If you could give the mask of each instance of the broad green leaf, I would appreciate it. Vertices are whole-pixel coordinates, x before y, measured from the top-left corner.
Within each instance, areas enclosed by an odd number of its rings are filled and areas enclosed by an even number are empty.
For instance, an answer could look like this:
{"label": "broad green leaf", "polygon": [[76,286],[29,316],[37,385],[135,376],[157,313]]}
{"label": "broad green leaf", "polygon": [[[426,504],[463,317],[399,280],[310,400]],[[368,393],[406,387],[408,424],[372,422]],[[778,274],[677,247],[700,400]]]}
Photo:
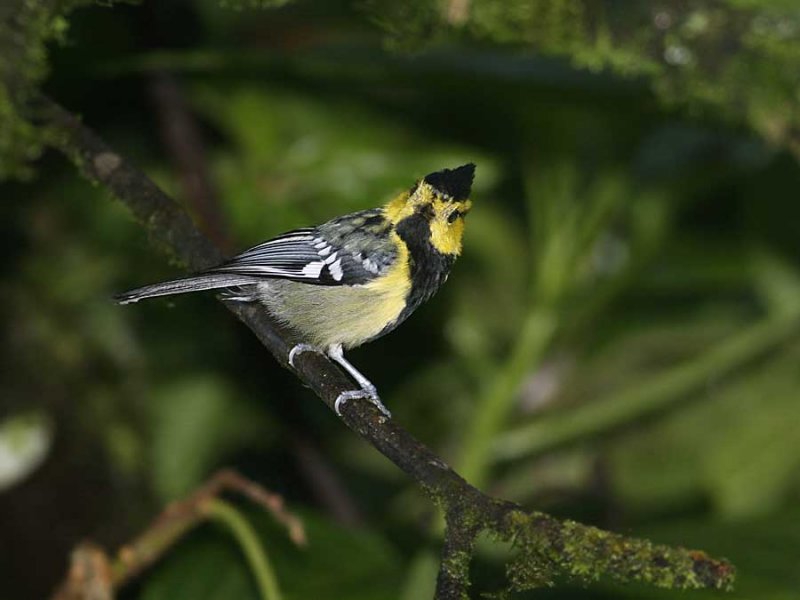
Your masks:
{"label": "broad green leaf", "polygon": [[766,513],[781,505],[800,472],[800,457],[795,434],[800,428],[800,405],[797,401],[800,384],[800,348],[795,344],[789,351],[739,374],[729,382],[714,385],[694,396],[691,404],[680,407],[674,413],[615,442],[611,454],[616,491],[627,501],[641,508],[660,509],[704,499],[712,502],[717,511],[729,517]]}
{"label": "broad green leaf", "polygon": [[[261,541],[273,567],[285,600],[341,600],[395,600],[405,566],[397,555],[379,535],[365,530],[348,529],[333,525],[318,516],[309,514],[302,516],[308,537],[308,547],[298,548],[290,543],[284,531],[272,521],[271,517],[256,509],[244,512],[258,530]],[[258,600],[255,584],[240,551],[224,528],[212,525],[204,525],[166,556],[143,582],[138,600]]]}
{"label": "broad green leaf", "polygon": [[258,596],[256,587],[244,558],[231,537],[227,536],[221,528],[217,531],[208,531],[209,526],[202,531],[192,535],[168,554],[143,580],[138,600],[262,600]]}
{"label": "broad green leaf", "polygon": [[216,377],[199,373],[194,376],[174,381],[157,390],[151,406],[152,430],[152,474],[155,487],[160,497],[166,500],[173,500],[189,492],[207,478],[213,469],[220,466],[228,452],[254,441],[264,425],[263,415],[243,403],[231,387]]}

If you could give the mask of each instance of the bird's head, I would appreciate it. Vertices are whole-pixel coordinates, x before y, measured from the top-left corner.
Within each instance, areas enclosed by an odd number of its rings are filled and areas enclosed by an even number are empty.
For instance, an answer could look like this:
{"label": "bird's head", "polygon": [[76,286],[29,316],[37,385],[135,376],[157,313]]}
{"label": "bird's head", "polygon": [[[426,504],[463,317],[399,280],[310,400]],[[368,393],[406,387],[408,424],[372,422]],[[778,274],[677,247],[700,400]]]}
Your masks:
{"label": "bird's head", "polygon": [[391,201],[384,209],[388,218],[395,226],[398,232],[407,231],[408,235],[427,236],[433,247],[442,254],[457,255],[461,252],[465,216],[473,204],[469,198],[476,165],[470,163],[453,169],[445,169],[429,174],[415,184],[410,190]]}

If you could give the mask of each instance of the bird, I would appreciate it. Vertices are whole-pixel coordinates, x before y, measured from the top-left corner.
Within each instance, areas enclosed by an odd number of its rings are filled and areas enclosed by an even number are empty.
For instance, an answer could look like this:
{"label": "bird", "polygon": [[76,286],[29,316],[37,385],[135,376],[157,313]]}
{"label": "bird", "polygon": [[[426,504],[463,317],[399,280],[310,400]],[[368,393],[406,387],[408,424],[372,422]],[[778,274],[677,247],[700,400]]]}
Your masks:
{"label": "bird", "polygon": [[258,302],[297,339],[288,356],[292,368],[299,353],[310,351],[321,353],[341,366],[358,385],[358,389],[342,392],[334,403],[335,413],[341,417],[341,408],[349,399],[362,398],[369,400],[388,418],[391,414],[381,401],[375,385],[344,357],[344,352],[385,335],[393,330],[436,293],[445,282],[456,259],[461,254],[466,215],[472,207],[471,192],[476,166],[470,163],[451,169],[443,169],[424,176],[409,189],[382,206],[339,216],[318,226],[295,229],[252,247],[216,266],[189,276],[141,287],[114,296],[119,304],[131,304],[147,298],[219,289],[224,300],[238,302]]}

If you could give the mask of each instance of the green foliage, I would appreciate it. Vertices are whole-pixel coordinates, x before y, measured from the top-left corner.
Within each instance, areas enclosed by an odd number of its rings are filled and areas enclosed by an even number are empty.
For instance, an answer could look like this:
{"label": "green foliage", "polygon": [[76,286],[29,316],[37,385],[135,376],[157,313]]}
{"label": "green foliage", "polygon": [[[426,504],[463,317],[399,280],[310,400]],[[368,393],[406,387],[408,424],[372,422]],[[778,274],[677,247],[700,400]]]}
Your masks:
{"label": "green foliage", "polygon": [[[307,548],[296,548],[290,544],[283,533],[263,515],[251,510],[247,518],[256,528],[278,574],[283,595],[288,600],[315,598],[322,600],[346,597],[355,600],[387,600],[396,596],[398,556],[381,538],[369,532],[337,527],[311,513],[303,516],[309,542]],[[236,598],[241,600],[260,599],[255,584],[236,546],[227,534],[215,527],[205,526],[186,542],[148,578],[138,597],[142,600],[161,600],[179,598],[192,598],[196,600],[208,600]]]}
{"label": "green foliage", "polygon": [[206,600],[225,600],[231,598],[246,600],[260,600],[247,566],[242,560],[238,549],[233,542],[221,536],[214,540],[200,539],[196,535],[186,547],[180,549],[148,578],[140,596],[141,600],[166,600],[174,598],[194,598]]}
{"label": "green foliage", "polygon": [[68,17],[72,11],[80,7],[94,4],[94,0],[9,0],[0,7],[0,181],[9,177],[26,178],[32,174],[30,165],[41,153],[52,134],[35,124],[35,101],[40,86],[48,74],[48,46],[54,43],[62,43],[67,39]]}
{"label": "green foliage", "polygon": [[384,28],[392,46],[420,50],[456,30],[467,32],[476,38],[533,50],[542,54],[568,57],[576,66],[594,71],[605,69],[622,76],[648,77],[656,94],[665,102],[721,114],[749,125],[767,138],[799,152],[796,131],[800,121],[800,112],[785,105],[786,98],[796,97],[800,74],[800,19],[793,5],[780,2],[735,2],[727,4],[712,0],[691,3],[675,2],[619,4],[584,0],[523,0],[511,3],[500,0],[479,0],[464,4],[454,19],[452,7],[463,3],[420,0],[400,9],[396,3],[375,1],[364,6]]}
{"label": "green foliage", "polygon": [[[89,2],[3,4],[0,16],[0,175],[25,175],[47,136],[25,107],[47,76],[49,55],[56,59],[47,89],[182,201],[190,201],[180,160],[165,147],[150,95],[153,70],[168,70],[177,80],[205,147],[205,163],[236,249],[289,229],[381,203],[431,169],[472,161],[478,163],[474,209],[468,218],[465,251],[440,295],[392,334],[350,357],[375,381],[397,420],[492,493],[541,510],[655,541],[634,547],[613,535],[574,525],[565,539],[550,537],[540,512],[522,516],[515,549],[492,542],[470,566],[475,595],[512,583],[511,597],[530,597],[532,586],[555,582],[558,590],[536,590],[536,598],[690,598],[687,593],[610,583],[606,577],[673,585],[657,567],[663,559],[681,565],[686,556],[661,544],[702,548],[737,564],[737,598],[776,600],[796,595],[797,498],[800,491],[797,394],[800,353],[800,271],[797,145],[798,31],[796,8],[790,0],[678,3],[543,1],[292,3],[280,11],[230,10],[213,0],[175,12],[169,3],[152,3],[163,44],[144,39],[142,9],[88,9],[64,14]],[[286,598],[428,598],[433,591],[440,547],[429,504],[396,469],[330,416],[209,297],[185,297],[122,308],[107,301],[115,291],[178,274],[118,205],[56,161],[48,161],[35,184],[3,186],[0,206],[3,414],[45,414],[55,440],[41,467],[2,494],[0,520],[3,597],[42,597],[50,592],[72,542],[91,535],[110,547],[140,531],[165,502],[192,490],[220,465],[232,464],[302,509],[310,539],[308,549],[294,548],[267,516],[247,511]],[[122,593],[146,599],[258,598],[257,587],[239,546],[225,529],[207,523]],[[363,527],[339,526],[316,486],[332,472]],[[330,470],[308,475],[308,445]],[[240,10],[278,3],[227,2]],[[35,560],[25,553],[35,539]]]}
{"label": "green foliage", "polygon": [[27,169],[29,161],[36,158],[41,151],[43,143],[42,135],[36,127],[21,115],[20,108],[28,101],[46,74],[47,68],[45,44],[50,40],[62,36],[66,27],[64,14],[53,10],[47,2],[26,2],[21,0],[17,2],[4,3],[0,11],[0,81],[0,180],[12,175],[19,176],[31,175]]}
{"label": "green foliage", "polygon": [[281,7],[291,2],[291,0],[218,0],[221,7],[237,10],[254,9],[267,9]]}
{"label": "green foliage", "polygon": [[[791,431],[797,431],[800,418],[796,400],[798,348],[788,347],[784,355],[763,365],[744,377],[736,377],[730,382],[714,385],[706,402],[694,406],[637,433],[613,454],[618,492],[639,505],[655,509],[686,503],[699,493],[705,495],[721,516],[738,518],[771,513],[791,495],[800,463],[794,451]],[[663,460],[664,455],[670,457],[669,463]]]}
{"label": "green foliage", "polygon": [[[563,330],[574,327],[598,311],[612,298],[626,278],[636,271],[658,247],[669,224],[668,206],[663,193],[637,189],[620,174],[610,169],[593,181],[581,176],[575,164],[559,163],[552,165],[539,165],[527,183],[530,219],[527,255],[514,262],[517,274],[498,278],[495,286],[483,292],[504,294],[508,278],[525,274],[528,280],[528,291],[518,294],[512,314],[520,315],[516,328],[509,331],[510,356],[504,349],[499,358],[490,352],[480,353],[489,344],[471,348],[466,344],[457,344],[457,350],[470,353],[471,362],[496,365],[492,379],[483,385],[482,394],[475,407],[471,427],[464,436],[464,448],[460,466],[467,480],[482,485],[491,459],[489,448],[506,422],[526,374],[542,361],[548,349]],[[472,313],[461,317],[464,322],[487,326],[482,333],[472,332],[471,338],[481,337],[499,342],[496,329],[476,316],[487,307],[477,302],[467,309]],[[527,440],[542,439],[524,434]],[[627,232],[623,237],[616,232],[621,229]]]}
{"label": "green foliage", "polygon": [[224,382],[208,375],[188,373],[184,379],[171,382],[159,389],[153,398],[151,422],[151,446],[154,487],[159,496],[166,501],[177,499],[187,494],[200,484],[215,467],[218,457],[245,444],[254,444],[264,432],[263,416],[251,406],[244,404]]}

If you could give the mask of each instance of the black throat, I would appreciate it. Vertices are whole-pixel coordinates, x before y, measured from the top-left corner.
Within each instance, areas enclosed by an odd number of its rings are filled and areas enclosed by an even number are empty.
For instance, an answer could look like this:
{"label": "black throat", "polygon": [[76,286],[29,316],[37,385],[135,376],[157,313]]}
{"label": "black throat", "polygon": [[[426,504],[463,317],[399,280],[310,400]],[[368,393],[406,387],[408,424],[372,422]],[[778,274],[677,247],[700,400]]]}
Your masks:
{"label": "black throat", "polygon": [[407,245],[409,252],[410,265],[412,284],[407,300],[407,304],[396,323],[397,325],[406,318],[421,304],[434,295],[445,281],[456,258],[454,254],[444,254],[438,251],[431,242],[429,222],[430,216],[419,211],[397,223],[395,229],[398,235]]}

